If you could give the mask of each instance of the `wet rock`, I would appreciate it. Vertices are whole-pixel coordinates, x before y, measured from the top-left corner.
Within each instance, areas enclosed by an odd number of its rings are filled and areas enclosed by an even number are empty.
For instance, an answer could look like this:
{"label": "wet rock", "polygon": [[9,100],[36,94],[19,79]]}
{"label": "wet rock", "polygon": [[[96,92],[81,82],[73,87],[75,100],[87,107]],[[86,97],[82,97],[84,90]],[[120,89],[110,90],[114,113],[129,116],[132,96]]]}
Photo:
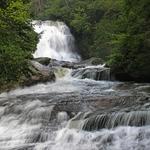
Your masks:
{"label": "wet rock", "polygon": [[145,108],[150,108],[150,103],[147,103],[145,104],[144,105]]}
{"label": "wet rock", "polygon": [[29,63],[29,66],[28,73],[22,77],[21,85],[24,86],[29,86],[39,83],[50,82],[55,81],[55,75],[53,71],[48,67],[44,66],[41,64],[35,61],[29,61],[28,65]]}
{"label": "wet rock", "polygon": [[[76,78],[84,79],[87,78],[95,80],[109,80],[114,81],[115,79],[114,75],[111,72],[109,68],[104,67],[104,65],[101,65],[104,63],[102,59],[98,58],[90,58],[92,59],[85,60],[81,62],[77,63],[65,61],[61,61],[53,59],[51,59],[50,64],[48,66],[51,68],[60,67],[64,68],[75,69],[72,72],[72,76]],[[89,66],[91,67],[88,67]]]}
{"label": "wet rock", "polygon": [[50,64],[51,60],[51,58],[45,57],[40,57],[38,58],[34,58],[34,61],[36,61],[40,63],[41,64],[46,66]]}
{"label": "wet rock", "polygon": [[73,69],[84,68],[86,68],[88,66],[92,66],[103,65],[104,63],[104,62],[101,58],[97,58],[93,57],[92,58],[85,60],[82,61],[78,63],[74,64],[74,65]]}
{"label": "wet rock", "polygon": [[[85,120],[82,128],[86,130],[96,130],[104,128],[114,128],[120,126],[140,126],[149,125],[150,123],[149,121],[150,111],[133,111],[129,112],[121,112],[113,113],[97,114],[93,114],[93,113]],[[86,118],[81,118],[84,119]]]}
{"label": "wet rock", "polygon": [[72,76],[78,78],[83,79],[87,78],[95,80],[110,80],[108,81],[113,80],[111,81],[115,80],[114,76],[112,75],[109,68],[105,68],[100,66],[101,67],[96,67],[97,66],[93,67],[90,67],[82,68],[75,70],[72,72]]}
{"label": "wet rock", "polygon": [[77,63],[66,61],[60,61],[55,59],[51,59],[51,61],[49,65],[49,67],[61,67],[68,68],[72,69],[75,68],[75,64]]}
{"label": "wet rock", "polygon": [[74,62],[64,61],[53,59],[46,57],[40,57],[38,58],[34,58],[34,61],[36,61],[43,65],[47,66],[48,64],[50,68],[51,67],[55,67],[57,66],[67,68],[73,69],[84,68],[87,66],[104,64],[104,61],[100,58],[93,58],[95,57],[85,60],[84,60],[80,62]]}

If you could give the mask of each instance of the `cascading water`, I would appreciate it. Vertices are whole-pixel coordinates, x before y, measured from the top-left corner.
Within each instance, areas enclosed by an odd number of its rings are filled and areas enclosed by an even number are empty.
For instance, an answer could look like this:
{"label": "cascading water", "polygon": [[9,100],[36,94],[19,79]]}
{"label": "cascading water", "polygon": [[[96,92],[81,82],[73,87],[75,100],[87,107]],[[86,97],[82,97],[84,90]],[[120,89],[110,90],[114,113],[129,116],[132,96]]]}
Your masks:
{"label": "cascading water", "polygon": [[69,29],[63,22],[44,21],[33,21],[33,23],[32,23],[35,30],[41,37],[37,46],[37,50],[36,51],[33,55],[37,58],[38,57],[47,57],[52,58],[58,60],[68,61],[75,62],[80,60],[80,58],[76,51],[75,52],[74,38],[71,33]]}
{"label": "cascading water", "polygon": [[136,126],[134,127],[142,126],[146,126],[150,125],[150,111],[133,111],[129,112],[124,112],[106,113],[101,114],[87,113],[80,113],[76,116],[70,120],[69,124],[68,125],[69,128],[76,128],[85,130],[90,131],[95,131],[106,128],[107,129],[112,129],[116,127],[123,126]]}
{"label": "cascading water", "polygon": [[[75,70],[63,68],[58,68],[55,66],[54,68],[57,79],[55,83],[40,84],[29,87],[17,89],[9,92],[0,94],[0,150],[150,150],[150,97],[150,91],[149,93],[150,84],[142,83],[138,84],[134,83],[126,83],[106,81],[94,81],[97,80],[110,80],[111,78],[109,69],[106,69],[101,66],[92,66]],[[41,34],[41,38],[34,56],[36,57],[49,56],[49,57],[61,60],[77,61],[79,57],[74,50],[73,45],[69,43],[69,39],[72,44],[73,40],[69,30],[63,23],[57,22],[44,22],[36,21],[34,26],[36,31]]]}
{"label": "cascading water", "polygon": [[104,68],[104,65],[99,65],[97,66],[89,66],[84,68],[80,68],[73,71],[72,72],[72,76],[76,78],[84,79],[87,78],[95,80],[106,80],[110,81],[114,80],[114,77],[112,76],[109,68]]}
{"label": "cascading water", "polygon": [[[148,106],[149,102],[144,106],[143,104],[140,108],[134,104],[137,109],[143,109],[147,108],[147,111],[141,111],[128,113],[106,113],[110,106],[104,106],[108,103],[111,105],[111,101],[106,103],[105,105],[103,99],[109,98],[108,96],[114,97],[115,102],[116,95],[119,96],[120,102],[118,103],[123,103],[122,107],[132,105],[133,101],[130,101],[128,105],[122,102],[121,100],[122,94],[126,95],[128,99],[131,95],[135,98],[134,90],[141,89],[144,85],[133,85],[132,90],[114,90],[117,86],[121,86],[120,83],[101,81],[97,81],[86,79],[75,79],[68,76],[67,77],[59,78],[56,83],[42,84],[36,85],[29,88],[17,89],[8,93],[4,93],[0,95],[0,150],[128,150],[149,150],[150,144],[149,137],[150,139],[150,130],[149,121],[150,115]],[[96,115],[91,113],[98,105],[105,107],[105,115]],[[130,121],[138,125],[147,125],[142,127],[128,126]],[[104,129],[99,130],[102,125],[104,128],[108,126],[113,127],[117,126],[117,124],[122,126],[110,129]],[[79,122],[83,123],[81,127],[78,126]],[[83,130],[95,130],[89,132]],[[84,112],[77,115],[78,112]]]}

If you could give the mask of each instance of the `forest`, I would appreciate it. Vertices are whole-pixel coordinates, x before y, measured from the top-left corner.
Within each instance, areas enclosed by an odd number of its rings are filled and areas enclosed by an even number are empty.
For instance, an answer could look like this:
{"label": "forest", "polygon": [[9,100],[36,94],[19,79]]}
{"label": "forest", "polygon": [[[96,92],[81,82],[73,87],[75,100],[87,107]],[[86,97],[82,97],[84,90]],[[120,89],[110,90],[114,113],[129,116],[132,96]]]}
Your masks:
{"label": "forest", "polygon": [[36,46],[38,41],[38,36],[34,31],[31,24],[31,20],[51,20],[55,21],[57,20],[65,22],[69,27],[76,40],[76,44],[79,52],[83,59],[94,57],[98,57],[104,59],[106,63],[120,80],[132,80],[140,82],[150,82],[150,8],[150,0],[83,0],[12,0],[1,0],[0,3],[0,82],[1,86],[10,84],[10,85],[20,81],[23,74],[27,73],[27,60],[33,58],[32,53],[36,50]]}
{"label": "forest", "polygon": [[21,80],[22,75],[26,73],[27,71],[27,60],[31,58],[32,57],[32,53],[35,51],[37,42],[38,41],[37,34],[34,32],[30,22],[31,20],[30,15],[30,11],[29,1],[24,0],[1,0],[0,3],[0,80],[1,88],[6,86],[7,89],[10,86],[12,86]]}
{"label": "forest", "polygon": [[41,1],[42,6],[39,11],[36,10],[37,6],[32,8],[34,17],[43,20],[60,20],[65,22],[70,27],[72,32],[75,37],[77,45],[83,59],[94,57],[99,57],[104,59],[111,68],[113,72],[117,75],[119,79],[126,80],[146,81],[150,81],[150,17],[150,0],[91,0],[58,0],[52,1],[46,0],[48,1]]}

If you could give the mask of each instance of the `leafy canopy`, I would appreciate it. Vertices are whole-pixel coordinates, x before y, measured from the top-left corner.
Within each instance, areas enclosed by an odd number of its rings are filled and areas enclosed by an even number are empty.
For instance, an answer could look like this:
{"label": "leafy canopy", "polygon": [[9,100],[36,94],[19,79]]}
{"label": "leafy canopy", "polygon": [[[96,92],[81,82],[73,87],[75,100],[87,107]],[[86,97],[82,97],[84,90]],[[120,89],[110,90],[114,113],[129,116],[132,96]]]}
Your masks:
{"label": "leafy canopy", "polygon": [[19,80],[21,76],[26,70],[27,66],[26,59],[30,58],[32,57],[32,53],[35,49],[36,48],[37,36],[33,30],[30,23],[29,7],[29,3],[26,2],[28,1],[18,0],[1,0],[0,5],[0,84],[10,83],[11,82],[15,82]]}

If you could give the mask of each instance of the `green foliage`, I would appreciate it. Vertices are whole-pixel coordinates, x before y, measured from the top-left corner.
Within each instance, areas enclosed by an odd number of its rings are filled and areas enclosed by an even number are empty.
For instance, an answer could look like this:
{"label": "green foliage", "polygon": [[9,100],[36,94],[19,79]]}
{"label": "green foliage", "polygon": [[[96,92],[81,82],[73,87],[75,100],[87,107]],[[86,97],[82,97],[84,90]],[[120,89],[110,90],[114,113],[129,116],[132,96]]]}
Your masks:
{"label": "green foliage", "polygon": [[109,63],[115,72],[124,73],[128,74],[130,77],[137,80],[150,81],[150,29],[150,1],[148,0],[138,0],[140,1],[134,0],[123,0],[125,1],[124,5],[124,9],[122,10],[122,14],[121,18],[118,19],[119,24],[117,24],[117,28],[118,28],[120,32],[117,32],[115,36],[116,36],[116,43],[117,53],[114,49],[112,55],[111,55]]}
{"label": "green foliage", "polygon": [[36,47],[37,37],[36,33],[33,30],[30,24],[30,17],[28,13],[28,9],[29,7],[28,3],[27,3],[22,0],[8,0],[6,1],[2,1],[0,2],[4,5],[0,5],[0,82],[1,86],[5,84],[7,84],[11,82],[16,82],[20,80],[21,75],[25,72],[26,72],[27,65],[26,60],[32,57],[31,53],[35,50]]}
{"label": "green foliage", "polygon": [[[122,2],[123,0],[86,0],[87,1],[79,0],[48,0],[42,2],[46,5],[44,5],[43,11],[38,13],[35,16],[36,19],[48,20],[46,19],[64,21],[70,27],[72,32],[76,38],[76,42],[79,50],[83,58],[87,58],[95,56],[103,57],[101,58],[105,59],[111,53],[112,47],[111,43],[112,33],[113,35],[116,29],[115,26],[115,20],[117,19],[121,12],[122,6]],[[32,11],[36,9],[35,5],[33,5],[32,10]],[[35,0],[31,1],[34,2]]]}
{"label": "green foliage", "polygon": [[77,44],[80,52],[83,58],[88,58],[94,56],[103,58],[108,60],[108,64],[110,65],[114,72],[126,74],[132,78],[138,80],[144,81],[146,79],[150,80],[150,16],[150,0],[86,0],[49,0],[45,0],[44,11],[38,14],[38,18],[42,19],[60,20],[66,22],[69,26],[76,39]]}

